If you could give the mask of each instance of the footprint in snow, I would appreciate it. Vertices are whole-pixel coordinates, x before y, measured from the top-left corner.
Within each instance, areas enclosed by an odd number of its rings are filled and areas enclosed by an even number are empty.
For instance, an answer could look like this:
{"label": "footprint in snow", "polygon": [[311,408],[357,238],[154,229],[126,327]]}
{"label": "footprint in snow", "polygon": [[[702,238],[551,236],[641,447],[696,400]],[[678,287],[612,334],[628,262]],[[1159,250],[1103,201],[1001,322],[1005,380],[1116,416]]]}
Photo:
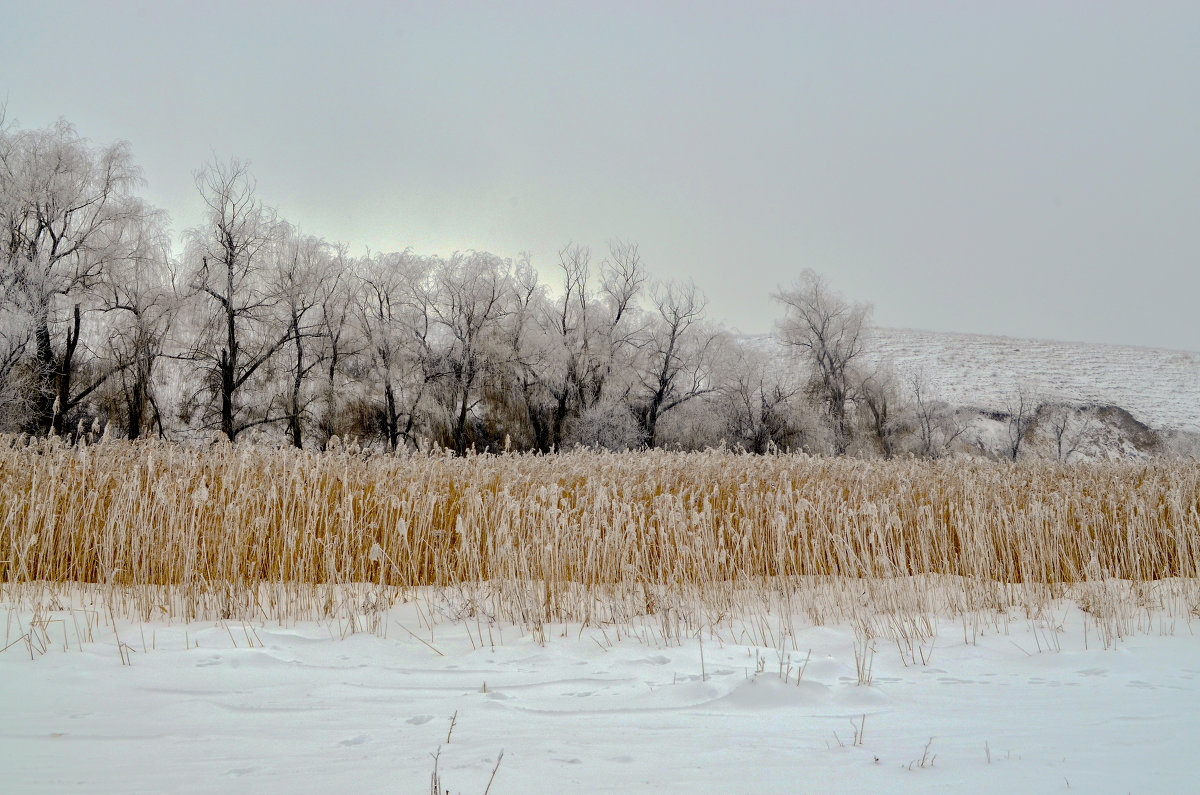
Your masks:
{"label": "footprint in snow", "polygon": [[339,745],[348,747],[362,745],[368,740],[368,736],[364,734],[358,734],[353,737],[340,741]]}
{"label": "footprint in snow", "polygon": [[432,720],[434,716],[428,715],[419,715],[408,719],[406,723],[410,725],[422,725]]}

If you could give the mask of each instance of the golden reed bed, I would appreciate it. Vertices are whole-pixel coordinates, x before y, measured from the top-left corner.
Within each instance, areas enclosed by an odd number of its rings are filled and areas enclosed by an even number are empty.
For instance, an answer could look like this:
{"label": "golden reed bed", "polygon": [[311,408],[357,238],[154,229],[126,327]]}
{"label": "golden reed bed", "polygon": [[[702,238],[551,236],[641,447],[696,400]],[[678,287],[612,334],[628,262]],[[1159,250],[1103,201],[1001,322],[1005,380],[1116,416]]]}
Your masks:
{"label": "golden reed bed", "polygon": [[576,452],[553,456],[390,457],[345,450],[321,453],[216,446],[210,449],[111,441],[73,448],[53,439],[32,443],[6,437],[0,447],[0,582],[8,586],[91,583],[124,589],[155,586],[260,603],[264,586],[463,587],[512,582],[539,596],[545,616],[562,615],[563,593],[637,591],[653,611],[655,594],[725,590],[801,581],[853,579],[909,581],[922,575],[943,575],[1002,588],[1020,584],[1055,587],[1088,582],[1196,579],[1200,562],[1200,465],[1181,462],[1083,464],[893,461],[655,452],[616,454]]}

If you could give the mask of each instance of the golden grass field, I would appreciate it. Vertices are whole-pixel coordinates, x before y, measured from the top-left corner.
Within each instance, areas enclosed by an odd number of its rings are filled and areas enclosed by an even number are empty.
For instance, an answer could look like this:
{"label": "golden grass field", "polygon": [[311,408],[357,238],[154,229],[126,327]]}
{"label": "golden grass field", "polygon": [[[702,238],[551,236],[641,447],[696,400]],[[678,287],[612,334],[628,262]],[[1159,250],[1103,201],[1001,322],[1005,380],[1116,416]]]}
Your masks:
{"label": "golden grass field", "polygon": [[880,614],[960,613],[1019,605],[1036,612],[1063,595],[1134,621],[1141,608],[1195,613],[1200,549],[1200,464],[1175,461],[1097,464],[1005,463],[977,460],[869,460],[660,452],[391,457],[344,449],[325,453],[218,446],[203,450],[177,445],[107,441],[89,446],[6,438],[0,446],[0,582],[10,598],[45,602],[75,586],[106,595],[110,607],[145,617],[283,619],[375,610],[419,586],[435,586],[471,610],[522,622],[562,621],[606,622],[671,611],[712,616],[749,611],[806,613],[815,621]]}

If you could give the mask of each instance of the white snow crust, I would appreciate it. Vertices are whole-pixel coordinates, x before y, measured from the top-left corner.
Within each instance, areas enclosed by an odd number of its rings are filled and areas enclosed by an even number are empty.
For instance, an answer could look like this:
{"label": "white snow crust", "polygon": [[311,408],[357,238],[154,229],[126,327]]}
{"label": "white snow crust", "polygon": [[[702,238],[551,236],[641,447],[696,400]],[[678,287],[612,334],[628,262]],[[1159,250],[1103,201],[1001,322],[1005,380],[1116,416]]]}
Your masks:
{"label": "white snow crust", "polygon": [[0,656],[0,790],[15,793],[257,792],[428,792],[436,752],[443,787],[453,793],[483,793],[495,768],[491,794],[520,793],[1091,792],[1186,792],[1195,786],[1200,697],[1200,643],[1190,619],[1145,616],[1143,630],[1104,648],[1088,615],[1066,602],[1049,617],[995,616],[969,633],[961,620],[939,619],[937,636],[910,661],[897,644],[875,639],[870,685],[859,685],[856,662],[868,653],[850,626],[800,627],[783,642],[758,623],[732,621],[681,642],[666,642],[654,625],[596,628],[551,624],[538,633],[466,619],[425,626],[415,604],[394,605],[376,634],[352,631],[344,622],[308,622],[286,627],[232,622],[181,624],[116,622],[60,611],[39,616],[50,645],[25,643],[30,614],[7,608],[7,648]]}

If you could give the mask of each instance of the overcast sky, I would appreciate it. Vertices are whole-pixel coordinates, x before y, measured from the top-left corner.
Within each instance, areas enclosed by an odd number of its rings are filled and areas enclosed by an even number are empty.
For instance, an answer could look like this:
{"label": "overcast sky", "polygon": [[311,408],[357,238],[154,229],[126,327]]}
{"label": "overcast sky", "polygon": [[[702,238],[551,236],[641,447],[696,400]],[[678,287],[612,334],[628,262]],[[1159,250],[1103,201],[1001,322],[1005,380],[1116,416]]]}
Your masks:
{"label": "overcast sky", "polygon": [[1200,349],[1200,2],[778,3],[395,3],[38,2],[8,3],[0,30],[0,96],[23,127],[41,127],[62,116],[97,143],[127,138],[145,172],[147,197],[170,212],[176,232],[201,220],[191,173],[212,155],[249,159],[262,199],[307,231],[364,248],[441,253],[470,247],[512,256],[526,250],[549,279],[560,246],[574,240],[601,252],[610,238],[637,241],[654,277],[694,280],[709,296],[711,315],[744,332],[768,331],[779,312],[769,293],[811,266],[847,296],[874,303],[880,325]]}

